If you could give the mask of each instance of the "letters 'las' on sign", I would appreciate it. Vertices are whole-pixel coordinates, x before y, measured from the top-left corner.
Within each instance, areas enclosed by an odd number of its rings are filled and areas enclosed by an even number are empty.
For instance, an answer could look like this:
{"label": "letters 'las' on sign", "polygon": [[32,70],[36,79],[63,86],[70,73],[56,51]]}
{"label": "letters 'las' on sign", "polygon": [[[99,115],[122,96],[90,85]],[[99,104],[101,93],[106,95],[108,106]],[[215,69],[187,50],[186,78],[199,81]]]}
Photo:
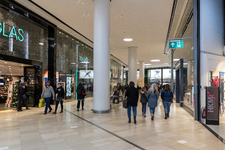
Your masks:
{"label": "letters 'las' on sign", "polygon": [[169,49],[182,48],[183,48],[183,41],[173,41],[169,42]]}

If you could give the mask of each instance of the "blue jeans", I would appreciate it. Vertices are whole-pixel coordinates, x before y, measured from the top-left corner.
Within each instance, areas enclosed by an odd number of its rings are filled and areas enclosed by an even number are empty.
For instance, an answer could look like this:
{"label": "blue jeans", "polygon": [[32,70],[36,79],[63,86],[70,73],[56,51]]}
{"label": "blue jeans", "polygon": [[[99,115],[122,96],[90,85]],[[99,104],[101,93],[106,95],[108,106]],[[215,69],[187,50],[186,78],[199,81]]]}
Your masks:
{"label": "blue jeans", "polygon": [[163,101],[164,110],[165,114],[169,114],[170,112],[170,108],[171,102],[165,101]]}
{"label": "blue jeans", "polygon": [[132,107],[133,111],[133,116],[136,116],[137,112],[137,107],[136,106],[132,106],[128,106],[127,112],[128,114],[128,118],[131,118],[131,107]]}
{"label": "blue jeans", "polygon": [[146,114],[146,103],[142,103],[142,113],[143,115]]}
{"label": "blue jeans", "polygon": [[150,108],[150,114],[154,114],[155,112],[155,108]]}
{"label": "blue jeans", "polygon": [[51,97],[47,98],[44,98],[46,104],[45,107],[45,113],[47,113],[47,112],[48,107],[51,111],[52,109],[50,105],[50,103]]}

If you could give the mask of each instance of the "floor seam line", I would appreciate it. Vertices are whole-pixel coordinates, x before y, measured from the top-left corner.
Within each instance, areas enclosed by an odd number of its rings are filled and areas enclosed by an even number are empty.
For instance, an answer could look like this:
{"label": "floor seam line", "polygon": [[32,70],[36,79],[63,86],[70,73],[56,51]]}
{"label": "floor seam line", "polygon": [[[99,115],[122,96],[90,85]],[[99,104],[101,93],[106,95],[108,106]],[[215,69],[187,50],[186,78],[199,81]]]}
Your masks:
{"label": "floor seam line", "polygon": [[104,130],[105,131],[118,138],[136,147],[142,150],[146,150],[145,149],[127,140],[113,133],[112,132],[105,129],[87,120],[69,111],[65,109],[64,108],[65,111],[71,114],[84,121],[97,127],[100,129]]}

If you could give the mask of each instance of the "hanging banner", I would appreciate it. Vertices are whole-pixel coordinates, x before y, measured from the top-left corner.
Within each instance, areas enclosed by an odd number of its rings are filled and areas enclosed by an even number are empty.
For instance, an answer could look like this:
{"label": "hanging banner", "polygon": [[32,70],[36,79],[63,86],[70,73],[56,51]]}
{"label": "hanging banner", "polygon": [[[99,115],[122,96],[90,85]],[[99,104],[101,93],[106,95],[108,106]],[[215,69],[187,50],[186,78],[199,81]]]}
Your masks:
{"label": "hanging banner", "polygon": [[220,102],[219,97],[220,99],[219,92],[219,87],[206,87],[206,124],[217,125],[219,125],[219,104]]}

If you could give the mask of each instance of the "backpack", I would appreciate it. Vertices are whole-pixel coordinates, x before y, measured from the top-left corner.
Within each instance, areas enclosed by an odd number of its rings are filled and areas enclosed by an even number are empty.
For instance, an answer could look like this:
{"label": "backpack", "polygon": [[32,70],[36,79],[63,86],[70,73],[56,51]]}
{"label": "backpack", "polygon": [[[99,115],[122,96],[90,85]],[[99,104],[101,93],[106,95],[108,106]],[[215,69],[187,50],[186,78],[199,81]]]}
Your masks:
{"label": "backpack", "polygon": [[77,89],[77,93],[78,95],[82,95],[82,89]]}

